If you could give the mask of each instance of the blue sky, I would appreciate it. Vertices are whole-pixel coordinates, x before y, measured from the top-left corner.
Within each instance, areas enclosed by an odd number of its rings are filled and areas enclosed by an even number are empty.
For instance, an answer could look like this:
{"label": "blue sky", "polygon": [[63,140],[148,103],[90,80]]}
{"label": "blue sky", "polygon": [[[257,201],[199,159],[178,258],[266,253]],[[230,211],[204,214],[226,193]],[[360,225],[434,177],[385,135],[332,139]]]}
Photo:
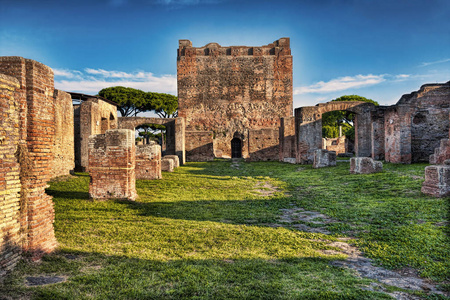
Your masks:
{"label": "blue sky", "polygon": [[53,68],[55,73],[55,87],[63,90],[95,94],[102,88],[117,85],[131,86],[143,90],[176,94],[176,52],[179,39],[190,39],[197,48],[213,41],[225,46],[236,45],[260,46],[271,43],[281,37],[290,37],[292,54],[294,58],[294,108],[328,101],[343,95],[356,94],[370,98],[386,105],[396,103],[402,95],[419,89],[422,84],[450,81],[450,0],[307,0],[303,1],[189,0],[60,0],[0,0],[0,56],[21,56],[39,61]]}

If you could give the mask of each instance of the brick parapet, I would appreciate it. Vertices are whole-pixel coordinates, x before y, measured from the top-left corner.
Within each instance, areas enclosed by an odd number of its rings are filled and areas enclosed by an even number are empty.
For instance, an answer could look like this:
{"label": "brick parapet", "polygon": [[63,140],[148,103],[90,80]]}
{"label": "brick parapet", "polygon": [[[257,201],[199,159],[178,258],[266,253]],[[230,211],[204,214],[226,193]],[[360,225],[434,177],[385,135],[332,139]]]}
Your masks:
{"label": "brick parapet", "polygon": [[136,146],[136,165],[135,169],[136,175],[136,179],[148,179],[146,180],[160,179],[162,178],[161,169],[161,146],[153,142],[149,143],[151,144],[144,145],[140,145]]}

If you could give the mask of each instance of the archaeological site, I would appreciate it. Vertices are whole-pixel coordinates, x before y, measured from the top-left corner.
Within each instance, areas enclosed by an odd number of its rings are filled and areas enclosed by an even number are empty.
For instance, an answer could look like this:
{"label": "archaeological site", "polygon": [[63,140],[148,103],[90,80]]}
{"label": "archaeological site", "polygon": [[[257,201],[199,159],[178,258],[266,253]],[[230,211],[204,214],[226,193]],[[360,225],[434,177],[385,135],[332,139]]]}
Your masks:
{"label": "archaeological site", "polygon": [[[437,197],[450,196],[450,83],[423,84],[417,91],[402,96],[394,106],[378,106],[365,102],[330,102],[293,109],[293,58],[291,54],[290,39],[285,37],[263,46],[222,46],[217,43],[210,43],[202,47],[194,47],[190,40],[179,40],[177,61],[178,103],[178,118],[119,117],[117,113],[117,104],[102,97],[55,90],[53,70],[42,63],[20,57],[0,57],[0,262],[0,277],[13,268],[25,252],[35,260],[58,248],[53,226],[55,216],[52,199],[45,191],[51,178],[70,174],[73,170],[90,173],[89,196],[93,199],[125,199],[133,201],[139,197],[135,188],[135,180],[158,180],[165,176],[161,171],[171,171],[187,162],[211,161],[217,158],[241,158],[247,161],[277,161],[301,164],[314,164],[315,168],[332,167],[336,165],[336,153],[346,152],[342,138],[326,142],[322,138],[322,114],[333,111],[347,111],[354,114],[355,138],[351,174],[363,174],[383,171],[381,162],[409,164],[423,162],[432,164],[426,168],[422,192]],[[135,142],[135,127],[148,123],[166,125],[165,150],[155,143],[137,146]]]}

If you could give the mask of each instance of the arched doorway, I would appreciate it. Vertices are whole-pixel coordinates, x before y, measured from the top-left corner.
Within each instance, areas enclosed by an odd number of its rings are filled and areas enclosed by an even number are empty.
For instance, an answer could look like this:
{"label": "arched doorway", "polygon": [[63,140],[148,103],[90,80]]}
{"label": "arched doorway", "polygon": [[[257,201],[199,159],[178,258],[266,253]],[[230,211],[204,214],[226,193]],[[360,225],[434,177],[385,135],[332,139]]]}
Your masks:
{"label": "arched doorway", "polygon": [[232,153],[231,157],[234,158],[241,158],[242,156],[242,143],[241,139],[234,137],[231,141],[231,155]]}

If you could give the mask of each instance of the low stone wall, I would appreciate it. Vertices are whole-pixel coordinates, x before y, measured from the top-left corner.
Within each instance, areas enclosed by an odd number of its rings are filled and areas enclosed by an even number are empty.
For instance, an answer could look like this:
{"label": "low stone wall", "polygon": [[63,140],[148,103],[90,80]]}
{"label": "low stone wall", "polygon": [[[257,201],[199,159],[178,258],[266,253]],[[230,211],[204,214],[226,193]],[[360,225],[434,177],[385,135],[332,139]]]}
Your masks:
{"label": "low stone wall", "polygon": [[178,168],[180,165],[179,157],[176,155],[166,155],[162,158],[167,159],[172,159],[174,163],[174,168]]}
{"label": "low stone wall", "polygon": [[173,159],[167,158],[163,158],[161,161],[161,167],[162,171],[171,172],[175,171],[174,170],[174,167],[175,163]]}
{"label": "low stone wall", "polygon": [[383,168],[382,162],[373,160],[372,158],[364,157],[354,157],[350,159],[350,173],[353,174],[368,174],[372,173],[381,172]]}
{"label": "low stone wall", "polygon": [[137,145],[136,148],[136,168],[135,166],[136,179],[147,179],[145,180],[162,179],[161,170],[161,146],[154,142],[150,142],[150,144],[144,145]]}
{"label": "low stone wall", "polygon": [[135,163],[136,153],[134,137],[134,132],[127,129],[115,129],[113,130],[107,130],[105,134],[93,135],[89,136],[89,173],[90,177],[89,194],[90,198],[97,199],[122,199],[135,200],[137,197],[135,186]]}

